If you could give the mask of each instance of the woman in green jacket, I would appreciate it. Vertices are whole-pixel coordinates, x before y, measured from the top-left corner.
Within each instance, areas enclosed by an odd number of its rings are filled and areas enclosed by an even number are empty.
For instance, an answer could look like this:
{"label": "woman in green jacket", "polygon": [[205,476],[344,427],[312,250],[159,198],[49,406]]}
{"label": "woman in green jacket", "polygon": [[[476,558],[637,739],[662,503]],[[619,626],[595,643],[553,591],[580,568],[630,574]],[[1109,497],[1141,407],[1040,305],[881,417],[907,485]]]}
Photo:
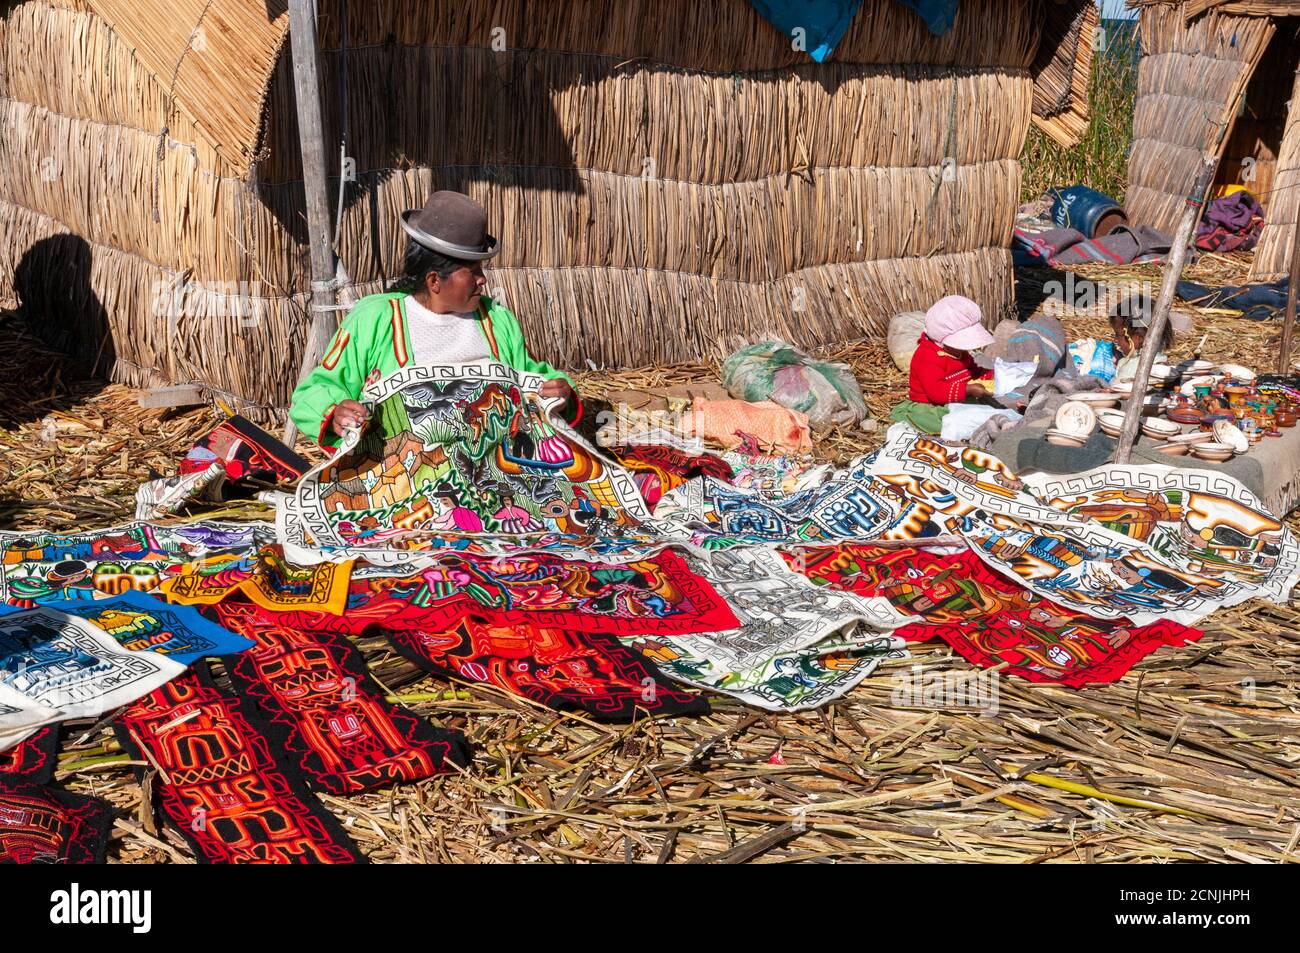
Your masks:
{"label": "woman in green jacket", "polygon": [[293,393],[290,415],[299,430],[329,448],[347,431],[366,422],[368,411],[358,400],[365,386],[409,365],[456,364],[487,359],[547,378],[540,391],[543,397],[566,397],[565,416],[575,423],[582,411],[568,375],[530,356],[515,315],[483,293],[486,283],[482,262],[498,253],[497,240],[486,233],[486,212],[478,203],[459,192],[435,192],[423,209],[404,212],[401,224],[410,236],[403,275],[393,291],[367,296],[356,303],[336,333],[320,364],[302,380]]}

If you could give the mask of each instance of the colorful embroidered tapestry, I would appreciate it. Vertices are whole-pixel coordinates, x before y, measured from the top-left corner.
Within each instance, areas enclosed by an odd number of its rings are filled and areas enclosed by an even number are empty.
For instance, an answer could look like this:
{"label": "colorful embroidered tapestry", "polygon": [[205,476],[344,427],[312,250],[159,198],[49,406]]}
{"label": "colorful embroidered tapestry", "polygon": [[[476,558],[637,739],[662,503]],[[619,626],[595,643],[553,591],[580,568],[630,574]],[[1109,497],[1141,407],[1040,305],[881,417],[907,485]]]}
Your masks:
{"label": "colorful embroidered tapestry", "polygon": [[425,778],[455,765],[469,764],[468,746],[462,733],[437,729],[412,713],[389,703],[347,638],[325,632],[306,633],[279,624],[279,614],[248,603],[225,602],[213,608],[223,625],[252,639],[257,646],[228,665],[231,682],[249,703],[244,710],[250,721],[296,764],[299,773],[315,788],[342,795]]}
{"label": "colorful embroidered tapestry", "polygon": [[57,760],[59,733],[57,727],[49,726],[37,730],[21,743],[8,749],[0,752],[0,782],[13,784],[22,783],[41,785],[48,783],[52,779]]}
{"label": "colorful embroidered tapestry", "polygon": [[160,804],[168,819],[191,846],[200,863],[357,863],[365,860],[337,821],[275,757],[266,738],[254,730],[244,716],[240,699],[225,695],[190,673],[154,691],[130,705],[115,723],[119,739],[134,759],[148,762],[158,770]]}
{"label": "colorful embroidered tapestry", "polygon": [[103,800],[36,784],[9,784],[0,774],[0,863],[84,864],[103,863],[112,819],[112,806]]}
{"label": "colorful embroidered tapestry", "polygon": [[896,611],[884,599],[870,599],[820,588],[788,569],[777,555],[769,550],[739,549],[715,553],[695,567],[723,595],[740,621],[739,628],[708,634],[664,636],[625,636],[620,641],[651,659],[665,675],[685,683],[725,693],[770,710],[796,710],[815,707],[844,694],[886,658],[907,658],[905,643],[893,630],[915,618]]}
{"label": "colorful embroidered tapestry", "polygon": [[951,494],[961,505],[945,516],[950,529],[959,532],[988,565],[1065,608],[1099,618],[1126,618],[1139,626],[1165,619],[1191,625],[1217,609],[1257,597],[1283,602],[1300,576],[1300,543],[1244,486],[1222,473],[1149,465],[1138,467],[1105,466],[1076,476],[1015,478],[999,460],[974,449],[946,444],[897,426],[873,463],[873,473],[904,472],[933,488],[926,491],[936,502]]}
{"label": "colorful embroidered tapestry", "polygon": [[1139,628],[1124,620],[1098,620],[1064,609],[992,571],[970,551],[947,556],[913,549],[886,550],[868,545],[843,544],[838,547],[787,554],[787,562],[816,582],[864,595],[885,597],[898,609],[921,616],[926,622],[902,627],[896,634],[910,642],[940,637],[966,659],[985,669],[1002,663],[1004,672],[1040,682],[1054,682],[1074,687],[1119,679],[1140,659],[1164,645],[1181,645],[1201,638],[1202,632],[1165,619]]}
{"label": "colorful embroidered tapestry", "polygon": [[[691,481],[664,497],[657,508],[653,527],[669,538],[688,538],[697,547],[884,541],[926,543],[966,540],[989,566],[1067,609],[1100,618],[1126,618],[1140,626],[1166,618],[1189,626],[1218,608],[1256,597],[1283,602],[1300,575],[1300,544],[1243,486],[1224,474],[1161,466],[1106,467],[1071,478],[1020,478],[995,457],[981,451],[931,438],[897,424],[879,453],[859,460],[815,488],[784,496],[750,493],[706,479]],[[1117,499],[1124,510],[1143,509],[1142,517],[1115,516]],[[1165,497],[1159,507],[1150,502],[1153,493]]]}
{"label": "colorful embroidered tapestry", "polygon": [[209,521],[165,526],[142,522],[135,522],[112,528],[69,534],[37,532],[0,531],[0,563],[11,565],[27,562],[49,563],[70,560],[134,562],[148,560],[173,561],[178,559],[185,561],[213,554],[245,551],[256,547],[260,541],[272,541],[274,530],[269,524],[256,522],[240,523]]}
{"label": "colorful embroidered tapestry", "polygon": [[69,534],[0,532],[0,602],[26,607],[66,599],[93,599],[129,591],[152,592],[186,563],[218,553],[245,553],[274,538],[273,526],[263,523],[240,524],[213,521],[164,527],[139,522],[103,530]]}
{"label": "colorful embroidered tapestry", "polygon": [[361,399],[372,407],[371,424],[363,436],[354,431],[343,440],[334,458],[307,473],[293,496],[281,497],[276,528],[289,556],[299,564],[364,556],[374,562],[404,560],[421,551],[460,550],[493,554],[560,546],[598,552],[613,548],[650,513],[630,474],[588,445],[566,425],[547,414],[537,393],[544,379],[497,364],[483,363],[446,367],[408,367],[366,387]]}
{"label": "colorful embroidered tapestry", "polygon": [[104,801],[49,788],[57,762],[59,733],[55,727],[40,728],[24,741],[6,751],[0,751],[0,863],[98,863],[103,861],[111,817],[111,807]]}
{"label": "colorful embroidered tapestry", "polygon": [[573,710],[602,721],[623,722],[647,715],[695,715],[709,711],[707,700],[679,689],[660,678],[657,671],[638,652],[623,645],[613,636],[569,631],[557,627],[524,623],[500,623],[470,616],[442,632],[425,628],[385,630],[390,643],[404,656],[425,670],[474,683],[486,683],[559,711]]}
{"label": "colorful embroidered tapestry", "polygon": [[341,615],[347,604],[352,562],[324,563],[306,567],[295,566],[286,560],[280,546],[265,546],[252,556],[246,553],[223,555],[188,563],[162,583],[161,588],[170,600],[186,604],[211,605],[237,594],[270,611],[312,610]]}
{"label": "colorful embroidered tapestry", "polygon": [[907,541],[935,539],[947,533],[949,512],[965,510],[951,493],[936,500],[913,477],[870,473],[873,457],[862,457],[810,487],[789,494],[745,489],[707,478],[691,481],[666,495],[656,509],[654,528],[665,538],[686,542],[703,549],[721,549],[739,545],[766,546],[876,540]]}
{"label": "colorful embroidered tapestry", "polygon": [[163,655],[183,665],[189,665],[205,657],[237,654],[253,647],[253,642],[205,619],[194,609],[184,606],[171,606],[154,596],[128,591],[117,596],[97,601],[74,601],[50,603],[45,608],[80,617],[101,629],[123,648],[133,652],[150,652]]}
{"label": "colorful embroidered tapestry", "polygon": [[26,562],[0,567],[0,592],[10,606],[24,608],[65,600],[92,600],[119,594],[126,591],[155,592],[167,578],[179,571],[185,562],[144,561],[139,562],[65,560],[57,562]]}
{"label": "colorful embroidered tapestry", "polygon": [[282,624],[311,631],[323,630],[358,635],[375,626],[449,628],[468,614],[488,609],[494,621],[531,622],[574,630],[621,634],[701,632],[731,628],[739,624],[723,598],[678,555],[665,550],[641,562],[616,564],[570,561],[548,554],[527,554],[489,559],[446,555],[427,559],[425,569],[363,567],[354,570],[345,611],[338,618],[316,609],[281,613]]}
{"label": "colorful embroidered tapestry", "polygon": [[696,477],[707,476],[726,482],[731,481],[732,467],[720,457],[709,453],[689,453],[672,446],[647,444],[609,447],[608,451],[615,461],[632,473],[639,491],[652,511],[664,494]]}
{"label": "colorful embroidered tapestry", "polygon": [[0,734],[7,737],[55,721],[96,716],[130,702],[184,672],[184,665],[154,652],[128,652],[93,623],[42,607],[0,616],[0,710]]}

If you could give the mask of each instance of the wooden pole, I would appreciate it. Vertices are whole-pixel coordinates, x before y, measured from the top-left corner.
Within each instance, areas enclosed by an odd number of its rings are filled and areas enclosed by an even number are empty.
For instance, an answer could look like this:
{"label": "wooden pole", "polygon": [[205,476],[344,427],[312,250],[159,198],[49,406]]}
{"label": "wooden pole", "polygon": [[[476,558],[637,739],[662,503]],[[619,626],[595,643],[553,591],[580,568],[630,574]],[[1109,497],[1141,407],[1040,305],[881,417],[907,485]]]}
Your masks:
{"label": "wooden pole", "polygon": [[[316,24],[313,0],[289,0],[291,46],[311,264],[310,325],[298,377],[299,382],[320,361],[337,326],[334,282],[336,267],[334,251],[331,244],[331,215],[327,193],[325,148],[321,113]],[[284,431],[285,443],[292,447],[297,430],[290,420]]]}
{"label": "wooden pole", "polygon": [[1278,367],[1278,373],[1283,376],[1293,373],[1290,366],[1293,333],[1297,311],[1297,299],[1300,288],[1300,205],[1297,205],[1297,219],[1293,236],[1289,274],[1288,293],[1281,340]]}
{"label": "wooden pole", "polygon": [[1128,464],[1132,447],[1136,438],[1151,372],[1169,316],[1177,283],[1181,274],[1194,228],[1218,163],[1217,154],[1207,153],[1202,158],[1202,165],[1187,199],[1187,204],[1174,236],[1170,256],[1163,273],[1160,293],[1144,341],[1114,459],[1115,464]]}

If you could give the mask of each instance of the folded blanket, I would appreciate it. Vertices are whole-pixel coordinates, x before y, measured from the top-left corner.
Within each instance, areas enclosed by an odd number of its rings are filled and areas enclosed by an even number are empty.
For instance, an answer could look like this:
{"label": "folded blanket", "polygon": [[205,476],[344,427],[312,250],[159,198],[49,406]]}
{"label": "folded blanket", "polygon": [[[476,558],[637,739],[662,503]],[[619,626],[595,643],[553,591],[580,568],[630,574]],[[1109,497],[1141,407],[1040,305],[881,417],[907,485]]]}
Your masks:
{"label": "folded blanket", "polygon": [[1052,228],[1037,230],[1018,226],[1013,233],[1013,258],[1016,264],[1065,265],[1095,262],[1115,264],[1156,261],[1168,254],[1172,243],[1171,237],[1149,226],[1119,226],[1107,235],[1089,240],[1078,230],[1067,228]]}
{"label": "folded blanket", "polygon": [[1264,224],[1263,208],[1250,193],[1243,189],[1215,199],[1208,206],[1198,227],[1195,243],[1199,249],[1220,251],[1247,250],[1254,247],[1258,241]]}

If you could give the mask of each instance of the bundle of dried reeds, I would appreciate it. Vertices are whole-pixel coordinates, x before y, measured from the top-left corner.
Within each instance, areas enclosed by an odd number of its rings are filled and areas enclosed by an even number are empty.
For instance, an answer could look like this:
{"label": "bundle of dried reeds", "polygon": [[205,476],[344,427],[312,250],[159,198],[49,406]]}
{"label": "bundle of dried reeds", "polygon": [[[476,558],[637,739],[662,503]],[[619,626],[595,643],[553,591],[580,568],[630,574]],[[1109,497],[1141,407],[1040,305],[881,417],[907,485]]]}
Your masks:
{"label": "bundle of dried reeds", "polygon": [[220,175],[232,174],[218,154],[185,113],[171,108],[165,76],[160,79],[137,57],[134,49],[99,15],[84,9],[84,0],[67,0],[67,6],[32,3],[16,4],[0,22],[0,60],[12,66],[4,70],[2,97],[42,107],[63,116],[138,129],[158,139],[161,130],[167,129],[166,138],[194,151],[202,166]]}
{"label": "bundle of dried reeds", "polygon": [[170,101],[168,122],[173,108],[187,115],[217,152],[238,168],[246,168],[252,157],[253,145],[262,123],[262,105],[269,76],[282,50],[288,29],[287,0],[169,0],[165,3],[143,4],[136,0],[86,0],[87,5],[129,43],[142,63],[165,85]]}
{"label": "bundle of dried reeds", "polygon": [[1089,0],[1081,2],[1046,3],[1040,49],[1031,70],[1034,80],[1033,110],[1035,123],[1060,145],[1068,148],[1078,143],[1087,128],[1088,120],[1087,104],[1093,51],[1100,20],[1097,6]]}

